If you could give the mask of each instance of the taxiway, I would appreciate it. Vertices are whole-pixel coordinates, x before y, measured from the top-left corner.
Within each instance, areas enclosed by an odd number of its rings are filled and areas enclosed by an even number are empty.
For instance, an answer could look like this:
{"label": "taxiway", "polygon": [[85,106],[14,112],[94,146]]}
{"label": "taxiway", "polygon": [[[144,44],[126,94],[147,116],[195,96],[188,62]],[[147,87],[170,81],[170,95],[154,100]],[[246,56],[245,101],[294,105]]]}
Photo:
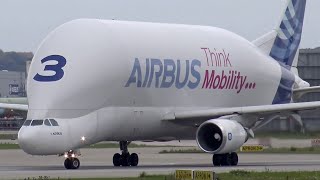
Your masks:
{"label": "taxiway", "polygon": [[187,154],[159,154],[159,151],[166,149],[168,150],[172,147],[150,147],[146,148],[129,148],[130,152],[135,152],[139,154],[140,161],[138,167],[113,167],[112,162],[112,156],[119,150],[115,148],[103,149],[85,149],[81,150],[82,156],[80,157],[81,165],[80,169],[76,170],[65,170],[63,166],[64,157],[54,156],[33,156],[25,154],[22,150],[0,150],[0,179],[34,178],[46,176],[52,178],[101,177],[122,177],[139,176],[140,173],[145,172],[148,174],[167,174],[172,173],[177,169],[210,170],[217,172],[224,172],[239,169],[254,171],[300,171],[315,171],[320,170],[320,156],[316,154],[253,154],[239,154],[239,165],[235,167],[212,167],[210,154],[203,153]]}

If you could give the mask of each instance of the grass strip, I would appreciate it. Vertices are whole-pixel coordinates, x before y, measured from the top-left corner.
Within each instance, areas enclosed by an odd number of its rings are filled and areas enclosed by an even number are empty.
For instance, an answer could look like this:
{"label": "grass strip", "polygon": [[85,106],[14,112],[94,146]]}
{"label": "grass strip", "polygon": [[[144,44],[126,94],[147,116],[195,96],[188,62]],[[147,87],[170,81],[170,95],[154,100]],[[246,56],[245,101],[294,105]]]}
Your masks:
{"label": "grass strip", "polygon": [[[241,153],[279,153],[290,154],[288,153],[297,154],[320,154],[320,147],[314,147],[298,148],[293,147],[289,148],[267,148],[262,151],[254,152],[238,152]],[[172,147],[171,145],[172,149],[168,150],[163,150],[159,152],[160,154],[175,153],[206,153],[196,148],[188,149],[173,149],[173,145]],[[83,148],[91,148],[95,149],[104,148],[119,148],[119,145],[115,143],[97,143],[99,144],[94,144]],[[0,150],[15,149],[20,149],[20,148],[18,144],[4,143],[0,145]],[[129,148],[135,148],[154,147],[169,147],[167,146],[159,146],[143,145],[139,145],[133,143],[129,145]]]}
{"label": "grass strip", "polygon": [[267,148],[262,151],[252,152],[239,152],[242,153],[278,153],[291,154],[289,153],[296,154],[316,154],[320,153],[320,147],[309,147],[301,148],[291,147],[289,148]]}
{"label": "grass strip", "polygon": [[[89,146],[83,148],[119,148],[119,144],[117,143],[96,143],[98,144],[93,144]],[[128,146],[130,148],[137,148],[152,147],[162,147],[160,146],[156,146],[141,144],[130,143]]]}
{"label": "grass strip", "polygon": [[320,178],[320,172],[316,171],[306,172],[307,171],[293,172],[274,172],[270,171],[260,172],[256,172],[241,170],[234,170],[227,173],[222,173],[218,174],[218,176],[219,180],[319,180]]}
{"label": "grass strip", "polygon": [[[261,172],[257,172],[241,170],[233,170],[227,173],[220,173],[216,174],[217,180],[320,180],[320,172],[316,171],[307,171],[285,172],[274,172],[266,170],[267,171]],[[144,172],[142,172],[139,177],[121,178],[70,178],[66,179],[60,178],[58,179],[61,180],[174,180],[175,178],[174,174],[166,175],[148,175]],[[38,178],[32,178],[30,179],[41,180],[55,180],[59,178],[41,177],[40,177]],[[27,179],[29,178],[24,178]]]}
{"label": "grass strip", "polygon": [[0,134],[0,140],[16,140],[18,135],[16,134]]}
{"label": "grass strip", "polygon": [[269,138],[286,139],[319,139],[320,137],[320,132],[307,132],[303,133],[299,132],[284,132],[278,131],[276,132],[256,132],[255,134],[255,138],[264,138],[268,137]]}
{"label": "grass strip", "polygon": [[205,153],[204,151],[194,148],[192,149],[177,149],[163,150],[158,153],[160,154],[164,154],[179,153]]}
{"label": "grass strip", "polygon": [[[238,151],[238,153],[274,153],[279,154],[277,153],[291,154],[289,153],[296,154],[319,154],[320,152],[320,147],[312,147],[300,148],[293,147],[289,148],[267,148],[262,151],[252,152],[244,152]],[[194,149],[177,149],[163,150],[159,152],[159,154],[178,153],[206,153],[201,150],[196,148],[192,148]]]}
{"label": "grass strip", "polygon": [[18,144],[7,143],[3,143],[1,144],[0,145],[0,150],[17,149],[21,149],[20,148]]}

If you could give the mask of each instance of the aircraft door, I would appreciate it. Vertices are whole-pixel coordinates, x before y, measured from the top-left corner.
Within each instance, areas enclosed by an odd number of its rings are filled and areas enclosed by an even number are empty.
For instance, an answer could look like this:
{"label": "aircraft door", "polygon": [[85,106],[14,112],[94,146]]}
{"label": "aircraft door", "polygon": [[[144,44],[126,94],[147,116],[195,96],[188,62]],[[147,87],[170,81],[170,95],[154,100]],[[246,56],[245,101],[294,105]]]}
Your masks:
{"label": "aircraft door", "polygon": [[133,121],[134,125],[133,123],[132,137],[136,138],[140,136],[141,134],[141,127],[142,129],[141,123],[143,119],[143,113],[145,113],[141,110],[139,110],[135,109],[133,112],[134,116],[133,114]]}

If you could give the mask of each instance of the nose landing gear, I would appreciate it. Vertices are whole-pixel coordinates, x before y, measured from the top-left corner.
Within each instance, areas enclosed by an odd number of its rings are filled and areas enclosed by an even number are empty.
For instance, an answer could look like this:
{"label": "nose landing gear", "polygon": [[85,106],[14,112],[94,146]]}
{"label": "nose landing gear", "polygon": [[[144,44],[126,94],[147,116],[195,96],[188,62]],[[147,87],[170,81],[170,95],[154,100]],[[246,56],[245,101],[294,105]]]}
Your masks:
{"label": "nose landing gear", "polygon": [[120,154],[118,153],[114,154],[113,158],[113,162],[114,166],[137,166],[139,162],[139,159],[137,154],[135,153],[130,154],[128,151],[128,147],[127,146],[131,143],[127,141],[121,141],[119,142],[120,146],[120,150],[123,152]]}
{"label": "nose landing gear", "polygon": [[80,154],[76,154],[74,151],[71,150],[69,151],[68,152],[64,154],[65,158],[66,158],[64,162],[64,167],[67,169],[78,169],[80,166],[80,160],[76,157]]}

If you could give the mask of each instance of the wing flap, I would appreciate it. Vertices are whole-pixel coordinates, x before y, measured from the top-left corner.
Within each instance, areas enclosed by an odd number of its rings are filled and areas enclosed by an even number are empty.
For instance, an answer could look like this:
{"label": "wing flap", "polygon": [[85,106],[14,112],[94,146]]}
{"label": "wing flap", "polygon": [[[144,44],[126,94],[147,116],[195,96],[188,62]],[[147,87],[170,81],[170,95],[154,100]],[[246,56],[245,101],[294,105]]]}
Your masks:
{"label": "wing flap", "polygon": [[310,93],[319,93],[320,91],[320,86],[314,86],[310,87],[307,87],[295,89],[293,89],[293,95],[294,99],[298,99],[304,95]]}

